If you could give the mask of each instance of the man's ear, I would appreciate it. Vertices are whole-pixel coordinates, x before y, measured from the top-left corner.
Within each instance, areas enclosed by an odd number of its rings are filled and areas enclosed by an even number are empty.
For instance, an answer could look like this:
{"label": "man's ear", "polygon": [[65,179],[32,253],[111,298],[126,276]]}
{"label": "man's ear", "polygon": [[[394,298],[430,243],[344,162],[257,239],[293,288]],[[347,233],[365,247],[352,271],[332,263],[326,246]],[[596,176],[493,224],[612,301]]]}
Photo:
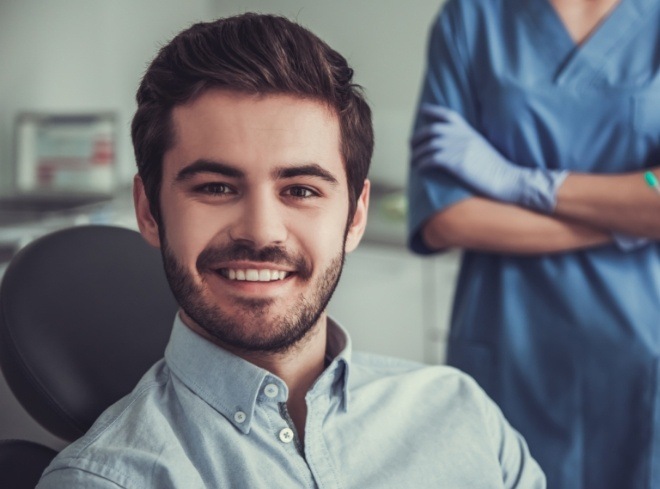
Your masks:
{"label": "man's ear", "polygon": [[144,185],[139,175],[134,176],[133,197],[136,216],[139,229],[144,239],[151,245],[155,247],[160,247],[159,229],[158,224],[151,212],[149,203],[145,192]]}
{"label": "man's ear", "polygon": [[369,203],[370,187],[370,182],[368,179],[364,181],[364,185],[361,194],[357,200],[356,207],[352,220],[349,226],[346,240],[345,249],[346,253],[352,252],[358,245],[364,233],[366,227]]}

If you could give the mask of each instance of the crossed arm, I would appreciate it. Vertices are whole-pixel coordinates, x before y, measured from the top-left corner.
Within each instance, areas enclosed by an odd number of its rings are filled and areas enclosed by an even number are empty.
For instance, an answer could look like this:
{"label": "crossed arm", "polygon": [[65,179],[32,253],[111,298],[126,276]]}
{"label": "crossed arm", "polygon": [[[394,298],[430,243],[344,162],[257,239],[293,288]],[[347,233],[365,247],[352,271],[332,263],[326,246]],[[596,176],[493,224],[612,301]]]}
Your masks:
{"label": "crossed arm", "polygon": [[[426,245],[433,249],[439,249],[456,246],[483,251],[509,253],[536,254],[560,252],[602,245],[613,240],[613,234],[619,236],[620,246],[624,235],[660,240],[660,195],[646,184],[643,171],[614,175],[598,175],[571,173],[567,175],[549,171],[547,175],[538,175],[541,170],[521,169],[506,160],[455,113],[434,107],[426,112],[435,116],[435,123],[421,130],[413,139],[413,165],[433,167],[435,171],[447,171],[480,191],[485,196],[468,198],[433,215],[423,227],[422,236]],[[650,170],[660,176],[660,166]]]}
{"label": "crossed arm", "polygon": [[434,250],[457,247],[487,252],[525,254],[531,255],[566,251],[601,245],[612,241],[612,237],[607,233],[596,228],[563,219],[534,212],[512,204],[506,204],[480,197],[472,197],[459,202],[433,215],[425,224],[422,231],[423,242],[430,248]]}

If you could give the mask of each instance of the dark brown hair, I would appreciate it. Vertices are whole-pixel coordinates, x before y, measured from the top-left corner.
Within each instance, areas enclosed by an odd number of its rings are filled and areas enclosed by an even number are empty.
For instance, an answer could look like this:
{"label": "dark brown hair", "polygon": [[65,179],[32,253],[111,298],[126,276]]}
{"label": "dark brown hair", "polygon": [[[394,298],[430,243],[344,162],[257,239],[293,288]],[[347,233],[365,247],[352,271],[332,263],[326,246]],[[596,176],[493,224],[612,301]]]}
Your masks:
{"label": "dark brown hair", "polygon": [[341,139],[341,151],[347,176],[349,193],[349,219],[353,215],[370,163],[373,150],[373,133],[370,109],[363,96],[360,87],[352,82],[353,71],[348,65],[346,59],[308,30],[297,24],[279,16],[246,13],[238,16],[193,25],[179,34],[161,49],[146,71],[136,95],[138,107],[132,122],[132,137],[138,172],[144,184],[151,211],[157,221],[161,222],[159,196],[161,184],[163,155],[172,146],[174,138],[171,117],[173,107],[190,101],[209,88],[223,88],[246,93],[263,94],[287,94],[318,100],[325,103],[335,111],[339,119]]}

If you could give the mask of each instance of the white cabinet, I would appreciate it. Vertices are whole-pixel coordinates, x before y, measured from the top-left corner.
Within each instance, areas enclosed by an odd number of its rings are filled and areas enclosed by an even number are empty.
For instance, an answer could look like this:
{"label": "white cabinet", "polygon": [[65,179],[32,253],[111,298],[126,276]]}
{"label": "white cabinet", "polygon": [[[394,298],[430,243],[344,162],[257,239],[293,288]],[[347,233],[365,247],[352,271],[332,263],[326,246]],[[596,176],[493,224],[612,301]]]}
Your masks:
{"label": "white cabinet", "polygon": [[446,333],[458,262],[458,255],[454,253],[426,258],[415,256],[400,247],[376,245],[364,241],[356,251],[348,255],[342,278],[328,309],[329,314],[350,332],[355,349],[367,351],[431,363],[441,363],[444,359]]}

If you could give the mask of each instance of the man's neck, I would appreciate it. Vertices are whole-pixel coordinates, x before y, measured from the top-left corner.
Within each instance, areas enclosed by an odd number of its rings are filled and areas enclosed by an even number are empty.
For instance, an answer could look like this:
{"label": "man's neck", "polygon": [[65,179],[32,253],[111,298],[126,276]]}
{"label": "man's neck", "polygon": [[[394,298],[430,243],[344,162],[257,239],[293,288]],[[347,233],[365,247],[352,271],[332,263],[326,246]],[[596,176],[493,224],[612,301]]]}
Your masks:
{"label": "man's neck", "polygon": [[285,382],[289,391],[287,409],[298,433],[301,442],[303,442],[307,410],[305,396],[313,384],[324,370],[327,344],[327,317],[325,312],[303,339],[283,353],[253,352],[247,352],[223,344],[209,334],[182,311],[180,313],[181,319],[186,326],[218,346],[275,375]]}

